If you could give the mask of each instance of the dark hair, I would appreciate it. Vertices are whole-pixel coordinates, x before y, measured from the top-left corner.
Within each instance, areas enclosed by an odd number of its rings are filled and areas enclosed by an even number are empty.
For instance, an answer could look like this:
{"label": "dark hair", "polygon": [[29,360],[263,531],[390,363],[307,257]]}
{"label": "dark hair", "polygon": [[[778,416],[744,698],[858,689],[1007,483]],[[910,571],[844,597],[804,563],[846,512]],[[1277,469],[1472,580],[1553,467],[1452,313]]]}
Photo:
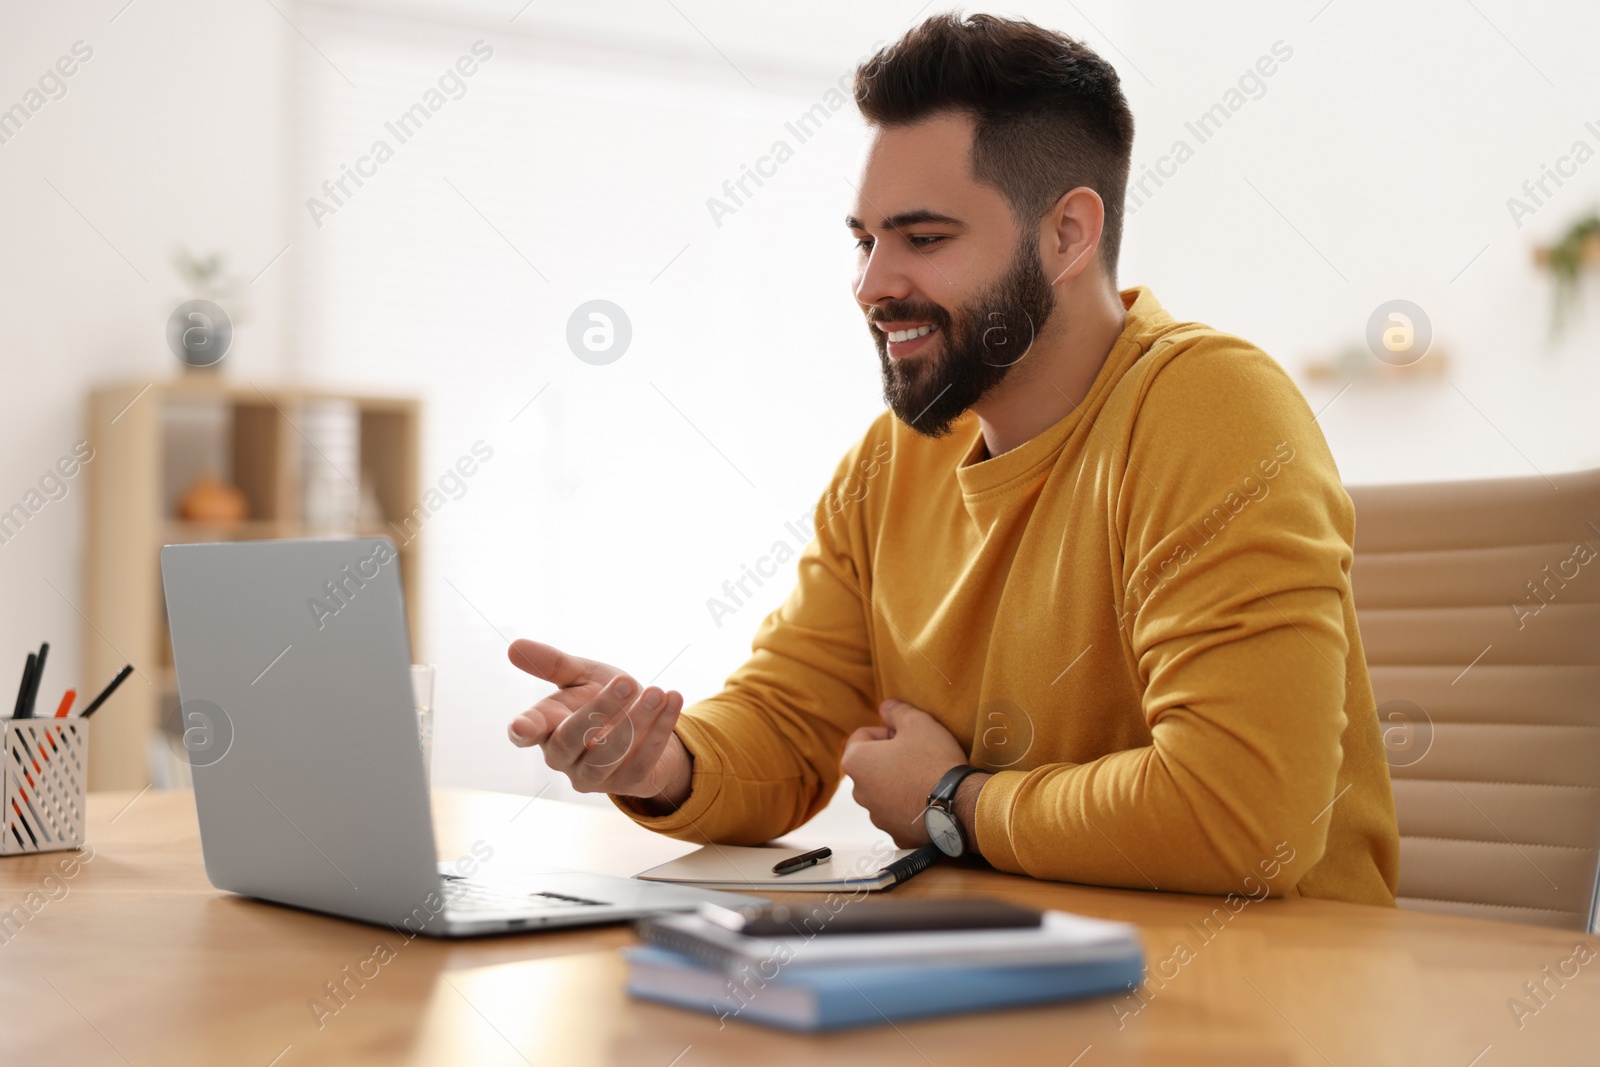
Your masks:
{"label": "dark hair", "polygon": [[950,12],[931,17],[862,63],[855,72],[854,97],[862,115],[873,126],[903,126],[949,111],[972,113],[977,123],[970,161],[976,178],[1004,193],[1019,224],[1034,225],[1066,191],[1084,185],[1096,191],[1104,202],[1105,219],[1099,252],[1114,283],[1116,274],[1134,129],[1133,118],[1114,68],[1079,40],[1023,21],[982,14],[965,16]]}

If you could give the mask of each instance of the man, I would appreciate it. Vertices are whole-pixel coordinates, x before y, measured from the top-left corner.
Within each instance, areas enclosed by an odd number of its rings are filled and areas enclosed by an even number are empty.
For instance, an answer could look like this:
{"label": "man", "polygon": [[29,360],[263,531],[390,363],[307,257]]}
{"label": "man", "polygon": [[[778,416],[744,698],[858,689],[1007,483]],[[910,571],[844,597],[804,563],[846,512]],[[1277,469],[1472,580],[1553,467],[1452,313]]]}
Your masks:
{"label": "man", "polygon": [[860,248],[855,293],[878,349],[889,408],[838,467],[788,602],[760,625],[751,657],[717,695],[684,711],[682,697],[530,640],[512,644],[511,661],[560,688],[510,724],[512,741],[535,746],[581,790],[606,792],[644,826],[689,839],[756,844],[794,829],[819,811],[847,773],[856,799],[902,847],[937,840],[951,854],[975,853],[1000,870],[1084,883],[1206,893],[1256,891],[1393,906],[1399,848],[1387,769],[1350,591],[1354,513],[1313,415],[1286,374],[1258,348],[1199,324],[1175,322],[1144,287],[1118,292],[1115,277],[1134,124],[1114,70],[1080,43],[1021,21],[947,15],[931,18],[857,70],[855,97],[873,135],[847,223]]}

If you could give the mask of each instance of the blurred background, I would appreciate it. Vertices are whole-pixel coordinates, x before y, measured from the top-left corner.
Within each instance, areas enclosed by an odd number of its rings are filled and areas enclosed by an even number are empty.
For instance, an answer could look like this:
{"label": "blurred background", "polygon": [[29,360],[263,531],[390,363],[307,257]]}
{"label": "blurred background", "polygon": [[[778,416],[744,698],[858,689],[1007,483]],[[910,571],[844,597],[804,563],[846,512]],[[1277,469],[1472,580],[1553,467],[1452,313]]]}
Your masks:
{"label": "blurred background", "polygon": [[[733,605],[722,588],[780,543],[797,552],[833,465],[882,407],[874,349],[848,292],[852,244],[843,226],[864,129],[842,91],[858,61],[938,7],[883,0],[767,5],[705,0],[390,2],[132,0],[0,6],[0,366],[0,604],[0,680],[15,680],[28,650],[50,639],[52,679],[93,692],[125,661],[137,668],[95,733],[96,788],[182,784],[185,767],[170,754],[177,716],[155,553],[167,541],[385,531],[400,545],[417,659],[437,664],[434,782],[565,797],[538,757],[505,742],[506,721],[543,691],[504,658],[511,637],[534,636],[700,698],[743,660],[756,624],[788,591],[789,569]],[[1069,0],[1001,8],[1084,39],[1118,68],[1138,122],[1120,285],[1148,284],[1172,313],[1245,336],[1275,356],[1303,386],[1349,483],[1562,474],[1600,464],[1599,71],[1600,8],[1573,0],[1313,0],[1195,4]],[[175,308],[212,299],[232,320],[231,348],[213,369],[185,370],[168,343]],[[1424,358],[1377,360],[1366,339],[1376,312],[1401,299],[1432,338]],[[821,818],[865,826],[846,800]]]}

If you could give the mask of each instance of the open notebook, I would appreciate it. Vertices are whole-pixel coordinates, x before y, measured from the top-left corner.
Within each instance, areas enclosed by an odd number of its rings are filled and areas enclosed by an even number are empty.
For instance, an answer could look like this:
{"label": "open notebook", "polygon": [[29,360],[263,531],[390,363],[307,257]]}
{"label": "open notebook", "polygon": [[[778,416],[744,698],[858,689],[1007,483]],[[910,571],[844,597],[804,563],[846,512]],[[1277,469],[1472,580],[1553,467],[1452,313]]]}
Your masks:
{"label": "open notebook", "polygon": [[706,888],[729,890],[771,890],[805,892],[833,892],[849,890],[881,890],[899,884],[932,865],[939,852],[931,845],[915,850],[892,849],[885,847],[835,848],[830,859],[792,874],[774,875],[771,868],[781,861],[803,853],[811,849],[778,845],[747,847],[712,844],[636,875],[641,879],[697,885]]}

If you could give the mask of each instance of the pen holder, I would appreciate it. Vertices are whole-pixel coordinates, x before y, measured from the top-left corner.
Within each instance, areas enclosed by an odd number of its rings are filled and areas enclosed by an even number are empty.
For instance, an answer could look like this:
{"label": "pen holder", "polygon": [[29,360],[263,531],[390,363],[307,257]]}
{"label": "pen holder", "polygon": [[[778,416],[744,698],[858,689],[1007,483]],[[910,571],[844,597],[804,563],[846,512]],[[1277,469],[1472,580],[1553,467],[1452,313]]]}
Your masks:
{"label": "pen holder", "polygon": [[74,849],[83,846],[85,833],[88,724],[79,719],[12,719],[3,721],[3,794],[4,806],[0,855],[8,855]]}

